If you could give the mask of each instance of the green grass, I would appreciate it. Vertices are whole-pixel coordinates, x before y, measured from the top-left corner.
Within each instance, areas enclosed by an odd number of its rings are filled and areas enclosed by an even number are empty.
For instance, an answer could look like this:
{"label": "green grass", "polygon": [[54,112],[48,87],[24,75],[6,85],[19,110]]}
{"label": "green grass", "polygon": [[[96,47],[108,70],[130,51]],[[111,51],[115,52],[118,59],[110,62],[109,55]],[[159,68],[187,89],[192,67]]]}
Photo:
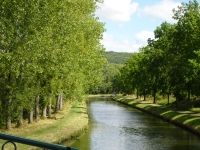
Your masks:
{"label": "green grass", "polygon": [[192,108],[191,111],[195,113],[200,113],[200,108]]}
{"label": "green grass", "polygon": [[97,94],[93,95],[88,95],[88,97],[98,97],[105,96],[106,97],[112,95],[110,94]]}
{"label": "green grass", "polygon": [[[122,98],[118,96],[117,96],[113,98],[114,100],[128,105],[135,108],[139,109],[156,116],[163,118],[165,120],[172,122],[176,124],[178,124],[191,130],[196,132],[196,133],[200,134],[200,119],[199,117],[195,117],[188,114],[184,114],[176,112],[177,111],[168,110],[161,108],[156,107],[148,105],[149,104],[142,104],[138,102]],[[163,104],[165,104],[164,102]]]}
{"label": "green grass", "polygon": [[157,105],[158,104],[165,107],[173,107],[174,102],[175,104],[176,99],[174,97],[173,99],[169,99],[169,103],[168,105],[168,100],[165,100],[157,101]]}
{"label": "green grass", "polygon": [[[190,104],[190,109],[188,109],[188,102],[186,97],[185,100],[180,101],[178,105],[178,109],[176,106],[176,98],[172,96],[170,96],[169,103],[168,105],[168,102],[167,97],[163,97],[159,95],[156,97],[159,97],[159,101],[157,98],[156,103],[156,105],[159,105],[164,107],[174,109],[172,110],[177,110],[184,111],[192,113],[200,113],[200,109],[199,111],[200,105],[200,99],[198,98],[191,97]],[[149,103],[153,103],[153,97],[151,96],[147,96],[146,101],[147,102]],[[130,95],[126,96],[126,98],[131,99],[136,99],[136,95]],[[143,96],[140,100],[140,98],[137,100],[143,101]]]}
{"label": "green grass", "polygon": [[[55,120],[55,118],[53,119],[49,119],[41,120],[37,123],[35,122],[32,124],[24,124],[24,128],[15,128],[10,131],[1,130],[1,132],[14,135],[28,138],[46,142],[53,143],[60,143],[65,140],[74,137],[79,136],[81,132],[85,130],[87,128],[88,122],[87,110],[86,105],[85,103],[75,102],[75,103],[67,105],[66,104],[62,111],[60,111],[56,116],[59,118],[63,118],[61,119]],[[17,145],[18,149],[25,150],[32,148],[35,148],[30,146],[16,143],[18,144]],[[9,145],[6,145],[7,149],[11,149],[12,145],[8,144]],[[2,145],[4,140],[0,140],[0,145]]]}
{"label": "green grass", "polygon": [[169,104],[168,105],[168,100],[165,100],[159,101],[155,104],[158,104],[164,107],[174,108],[172,109],[176,110],[180,110],[188,112],[199,113],[200,113],[200,100],[191,100],[190,103],[191,108],[188,110],[188,102],[187,100],[183,100],[179,102],[178,107],[177,109],[176,106],[176,100],[177,99],[173,98],[169,100]]}

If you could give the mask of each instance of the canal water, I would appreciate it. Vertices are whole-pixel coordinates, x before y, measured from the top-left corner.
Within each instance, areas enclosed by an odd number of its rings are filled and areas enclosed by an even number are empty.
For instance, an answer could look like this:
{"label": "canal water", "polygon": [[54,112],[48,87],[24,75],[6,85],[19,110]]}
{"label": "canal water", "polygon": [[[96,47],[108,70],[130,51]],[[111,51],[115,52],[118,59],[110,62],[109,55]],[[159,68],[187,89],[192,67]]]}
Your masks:
{"label": "canal water", "polygon": [[200,137],[190,132],[162,120],[130,107],[113,101],[109,98],[101,97],[96,98],[89,98],[88,105],[88,112],[90,121],[89,128],[85,134],[77,140],[71,140],[62,144],[64,145],[76,148],[83,150],[200,150]]}

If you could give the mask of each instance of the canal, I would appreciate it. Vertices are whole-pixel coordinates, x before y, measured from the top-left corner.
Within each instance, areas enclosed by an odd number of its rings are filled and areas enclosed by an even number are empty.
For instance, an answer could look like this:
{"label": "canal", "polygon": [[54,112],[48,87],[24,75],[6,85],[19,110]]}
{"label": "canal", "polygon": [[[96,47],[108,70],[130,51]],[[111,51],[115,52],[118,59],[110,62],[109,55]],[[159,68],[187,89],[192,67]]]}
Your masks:
{"label": "canal", "polygon": [[152,116],[141,111],[119,103],[113,101],[109,98],[101,97],[96,98],[89,98],[88,105],[88,113],[90,120],[89,128],[85,134],[81,136],[79,140],[71,140],[62,144],[65,145],[83,150],[163,150],[195,150],[200,149],[200,137],[192,133],[174,125]]}

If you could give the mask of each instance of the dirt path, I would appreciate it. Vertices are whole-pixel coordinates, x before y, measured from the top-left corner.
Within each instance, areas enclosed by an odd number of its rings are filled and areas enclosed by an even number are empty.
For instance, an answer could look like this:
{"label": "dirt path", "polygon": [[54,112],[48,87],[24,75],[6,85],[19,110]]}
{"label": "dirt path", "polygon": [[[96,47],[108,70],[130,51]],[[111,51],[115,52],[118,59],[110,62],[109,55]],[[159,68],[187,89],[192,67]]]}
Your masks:
{"label": "dirt path", "polygon": [[178,111],[171,108],[167,108],[162,106],[160,106],[156,104],[154,104],[147,102],[139,100],[127,98],[123,96],[120,96],[120,97],[131,100],[136,101],[140,103],[146,104],[152,106],[165,109],[168,110],[172,110],[178,112],[178,113],[187,114],[192,115],[190,116],[200,117],[200,114],[193,113],[182,111]]}

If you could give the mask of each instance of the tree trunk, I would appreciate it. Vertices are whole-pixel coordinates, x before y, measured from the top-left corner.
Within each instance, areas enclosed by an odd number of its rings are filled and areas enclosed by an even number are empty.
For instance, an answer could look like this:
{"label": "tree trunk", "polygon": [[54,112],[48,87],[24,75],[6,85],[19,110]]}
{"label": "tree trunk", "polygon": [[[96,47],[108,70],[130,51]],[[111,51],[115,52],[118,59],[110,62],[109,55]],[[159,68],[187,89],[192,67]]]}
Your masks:
{"label": "tree trunk", "polygon": [[152,90],[154,91],[154,102],[152,103],[156,103],[156,90]]}
{"label": "tree trunk", "polygon": [[176,108],[178,108],[178,96],[176,99]]}
{"label": "tree trunk", "polygon": [[137,98],[135,99],[138,99],[138,88],[137,91]]}
{"label": "tree trunk", "polygon": [[11,113],[10,106],[12,99],[10,98],[9,97],[7,101],[8,107],[8,114],[6,126],[6,130],[11,130]]}
{"label": "tree trunk", "polygon": [[23,107],[21,107],[21,115],[18,121],[18,122],[17,126],[23,128]]}
{"label": "tree trunk", "polygon": [[42,117],[46,118],[46,107],[47,109],[46,105],[44,108],[43,106],[42,113]]}
{"label": "tree trunk", "polygon": [[36,122],[39,121],[39,95],[37,95],[35,101],[35,116]]}
{"label": "tree trunk", "polygon": [[188,91],[188,111],[190,108],[190,88]]}
{"label": "tree trunk", "polygon": [[7,117],[6,130],[11,130],[11,117],[9,116]]}
{"label": "tree trunk", "polygon": [[179,95],[179,93],[177,93],[176,100],[176,108],[178,108]]}
{"label": "tree trunk", "polygon": [[33,109],[32,107],[28,118],[28,123],[32,123],[33,121]]}
{"label": "tree trunk", "polygon": [[[6,129],[9,130],[11,130],[11,107],[10,109],[12,100],[11,98],[12,92],[10,89],[9,94],[9,99],[8,97],[7,102],[8,110],[7,115],[8,113],[7,118]],[[11,73],[9,73],[8,80],[10,86],[12,87],[12,78]]]}
{"label": "tree trunk", "polygon": [[168,98],[168,105],[169,103],[169,93],[167,94]]}
{"label": "tree trunk", "polygon": [[59,110],[62,110],[63,103],[62,94],[60,94],[60,99]]}
{"label": "tree trunk", "polygon": [[57,95],[57,99],[55,109],[55,113],[58,113],[59,102],[60,100],[60,95]]}
{"label": "tree trunk", "polygon": [[49,105],[47,107],[47,114],[50,118],[51,114],[51,97],[49,100]]}
{"label": "tree trunk", "polygon": [[64,106],[65,102],[63,98],[63,94],[62,96],[62,106]]}
{"label": "tree trunk", "polygon": [[145,89],[144,92],[144,101],[146,101],[146,99],[145,94],[146,96]]}

